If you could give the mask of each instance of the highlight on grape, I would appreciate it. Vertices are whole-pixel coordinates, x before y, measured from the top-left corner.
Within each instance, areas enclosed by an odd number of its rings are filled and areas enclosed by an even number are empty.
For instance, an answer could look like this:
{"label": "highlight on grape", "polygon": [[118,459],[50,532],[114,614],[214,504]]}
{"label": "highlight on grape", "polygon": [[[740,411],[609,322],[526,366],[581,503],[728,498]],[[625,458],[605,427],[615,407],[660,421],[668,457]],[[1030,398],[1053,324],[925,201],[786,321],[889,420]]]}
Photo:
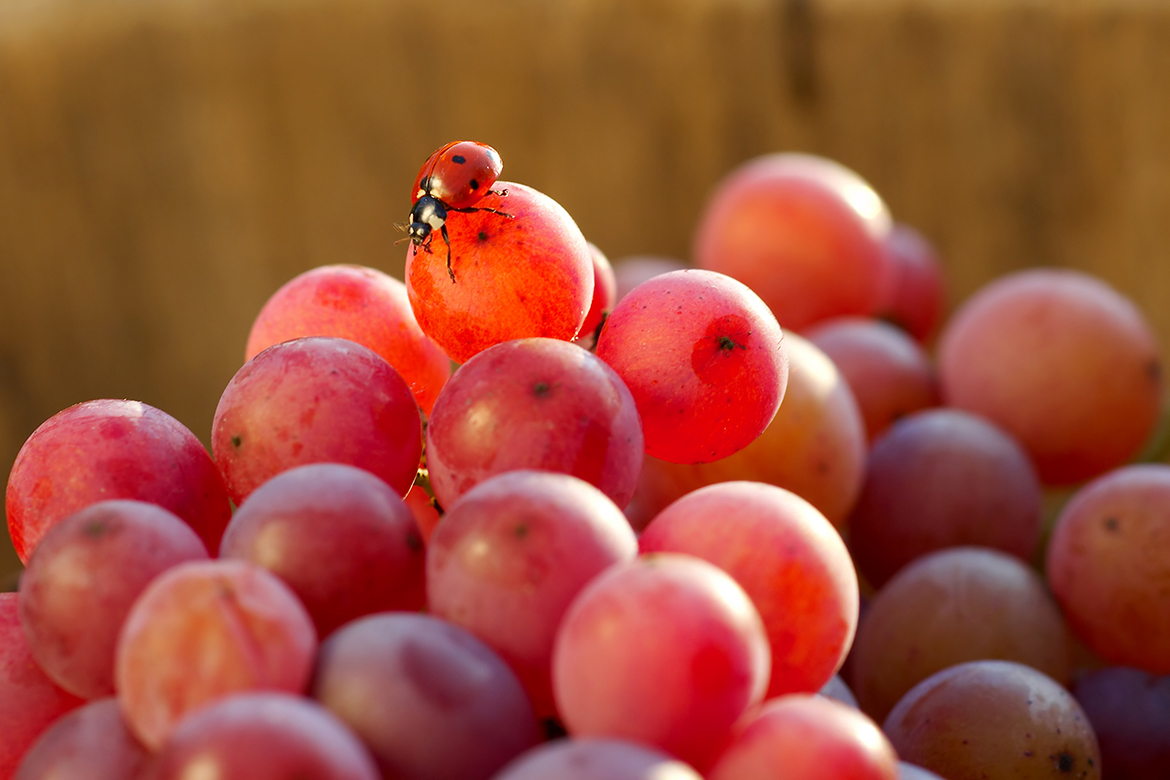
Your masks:
{"label": "highlight on grape", "polygon": [[17,593],[0,593],[0,779],[247,780],[928,780],[996,777],[1165,780],[1170,770],[1170,486],[1160,349],[1141,310],[1105,282],[1082,273],[1040,268],[1001,277],[948,313],[943,259],[922,232],[898,220],[862,176],[827,158],[784,152],[747,161],[716,187],[696,227],[692,258],[605,255],[551,196],[499,177],[504,159],[486,143],[447,143],[424,162],[412,192],[404,282],[352,264],[312,268],[274,291],[239,350],[244,361],[198,432],[141,401],[95,398],[59,412],[32,433],[15,460],[4,497],[10,534],[26,567]]}

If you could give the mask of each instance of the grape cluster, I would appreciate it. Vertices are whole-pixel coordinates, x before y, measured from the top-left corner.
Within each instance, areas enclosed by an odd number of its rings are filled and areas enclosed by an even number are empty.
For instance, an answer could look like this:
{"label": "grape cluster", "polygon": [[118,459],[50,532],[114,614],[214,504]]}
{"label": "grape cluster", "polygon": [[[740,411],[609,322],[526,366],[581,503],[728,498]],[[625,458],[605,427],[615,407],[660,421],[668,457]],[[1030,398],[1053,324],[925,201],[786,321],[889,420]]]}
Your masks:
{"label": "grape cluster", "polygon": [[433,154],[415,184],[405,283],[370,268],[332,264],[291,279],[263,306],[210,426],[211,452],[167,413],[137,401],[97,399],[61,411],[35,431],[18,454],[5,493],[10,535],[26,567],[17,593],[0,593],[0,780],[293,780],[855,780],[1018,778],[1150,779],[1170,777],[1170,472],[1157,433],[1163,390],[1159,348],[1139,310],[1102,281],[1078,272],[1040,268],[1007,276],[977,292],[946,321],[945,282],[933,247],[909,226],[894,222],[880,196],[856,174],[833,161],[802,154],[765,155],[733,171],[716,191],[697,228],[692,266],[666,257],[636,257],[613,266],[553,199],[525,185],[495,180],[503,165],[490,146],[458,141]]}

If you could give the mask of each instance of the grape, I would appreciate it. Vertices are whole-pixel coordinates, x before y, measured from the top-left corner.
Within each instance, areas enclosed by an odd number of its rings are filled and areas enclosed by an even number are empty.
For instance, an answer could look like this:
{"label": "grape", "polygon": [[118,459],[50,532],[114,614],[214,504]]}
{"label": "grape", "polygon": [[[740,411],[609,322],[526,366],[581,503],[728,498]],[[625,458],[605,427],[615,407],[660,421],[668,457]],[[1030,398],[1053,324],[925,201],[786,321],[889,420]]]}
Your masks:
{"label": "grape", "polygon": [[789,694],[766,702],[760,711],[739,727],[734,738],[707,775],[708,780],[771,780],[782,777],[786,780],[822,780],[826,778],[848,778],[852,780],[897,780],[897,755],[876,724],[855,709],[823,697],[805,694]]}
{"label": "grape", "polygon": [[1060,777],[1094,780],[1101,779],[1101,762],[1096,738],[1081,708],[1064,688],[1042,673],[1026,665],[1007,661],[985,660],[954,665],[931,676],[910,690],[897,704],[882,727],[901,759],[922,767],[948,780],[983,780],[994,777],[1021,780]]}
{"label": "grape", "polygon": [[268,346],[301,337],[326,336],[346,338],[370,348],[392,365],[410,387],[419,406],[429,415],[435,399],[451,372],[450,360],[422,331],[415,319],[404,283],[378,270],[354,265],[328,265],[312,269],[290,280],[268,299],[252,326],[246,346],[246,359],[250,360]]}
{"label": "grape", "polygon": [[938,409],[919,412],[900,421],[875,442],[868,459],[862,493],[849,519],[850,547],[860,572],[878,588],[907,563],[934,550],[961,545],[985,546],[1000,550],[1027,560],[1040,540],[1043,509],[1043,492],[1033,466],[1017,441],[990,423],[962,410]]}
{"label": "grape", "polygon": [[687,264],[676,258],[662,256],[644,255],[626,256],[614,264],[614,273],[616,286],[615,301],[619,301],[634,288],[643,282],[660,275],[674,271],[687,269]]}
{"label": "grape", "polygon": [[663,510],[645,529],[639,541],[642,552],[681,552],[707,560],[731,575],[750,597],[764,623],[771,649],[771,671],[767,697],[794,692],[816,692],[840,667],[856,632],[859,606],[857,577],[844,542],[826,518],[806,501],[782,488],[760,483],[737,481],[707,486],[686,495]]}
{"label": "grape", "polygon": [[637,743],[614,739],[595,738],[560,739],[530,750],[508,765],[494,780],[625,780],[703,780],[692,768],[666,754]]}
{"label": "grape", "polygon": [[936,774],[920,767],[906,762],[900,761],[898,764],[898,780],[944,780]]}
{"label": "grape", "polygon": [[208,558],[207,550],[193,530],[174,514],[154,504],[125,499],[96,502],[51,527],[34,552],[20,582],[19,606],[21,621],[37,662],[58,685],[81,698],[92,699],[114,694],[115,650],[119,632],[133,603],[156,575],[181,562]]}
{"label": "grape", "polygon": [[840,674],[835,674],[821,689],[819,693],[824,696],[856,709],[860,709],[855,696],[850,688]]}
{"label": "grape", "polygon": [[189,780],[206,777],[222,780],[289,780],[295,778],[311,778],[315,780],[380,780],[380,775],[371,757],[359,740],[331,713],[310,700],[284,693],[236,694],[193,712],[180,722],[157,755],[152,780]]}
{"label": "grape", "polygon": [[780,328],[760,298],[744,285],[724,275],[708,271],[684,270],[653,277],[631,292],[611,311],[597,343],[597,355],[608,363],[629,387],[642,419],[647,454],[680,464],[716,461],[745,447],[760,435],[774,417],[784,395],[789,370]]}
{"label": "grape", "polygon": [[750,160],[725,177],[704,210],[695,237],[693,255],[697,267],[725,273],[755,289],[785,329],[801,330],[814,322],[837,316],[872,314],[879,305],[886,265],[882,245],[891,223],[887,208],[875,191],[854,172],[830,160],[805,154],[770,154]]}
{"label": "grape", "polygon": [[145,780],[150,764],[150,755],[144,746],[134,738],[125,725],[117,699],[111,696],[92,701],[62,716],[47,729],[26,753],[12,780]]}
{"label": "grape", "polygon": [[24,564],[49,527],[86,506],[102,500],[128,498],[156,504],[172,511],[190,525],[214,555],[231,514],[231,506],[219,472],[196,436],[170,415],[140,402],[125,400],[93,400],[67,408],[40,425],[23,445],[13,465],[6,491],[6,514],[13,545]]}
{"label": "grape", "polygon": [[812,343],[788,331],[784,341],[790,364],[786,394],[777,414],[761,436],[739,452],[712,463],[691,465],[673,464],[647,457],[635,496],[626,512],[635,528],[641,528],[666,505],[691,491],[708,484],[736,480],[764,482],[786,488],[810,502],[841,530],[861,488],[865,466],[866,444],[864,424],[852,393],[833,363]]}
{"label": "grape", "polygon": [[1122,667],[1112,667],[1094,671],[1079,677],[1072,692],[1087,716],[1099,741],[1102,761],[1107,768],[1109,780],[1165,780],[1170,762],[1170,676],[1156,677],[1140,670]]}
{"label": "grape", "polygon": [[291,590],[266,570],[244,561],[222,561],[181,563],[156,577],[134,604],[120,634],[116,660],[116,683],[123,712],[133,733],[151,750],[158,750],[178,721],[188,712],[232,693],[256,690],[302,692],[308,684],[317,642],[312,620]]}
{"label": "grape", "polygon": [[405,265],[406,282],[412,308],[423,331],[455,361],[462,363],[489,346],[518,338],[547,337],[568,341],[577,336],[593,298],[593,268],[587,241],[567,212],[551,198],[525,185],[498,181],[493,190],[507,190],[507,196],[488,194],[474,205],[478,208],[493,208],[511,215],[507,217],[485,211],[449,215],[447,220],[454,281],[447,271],[447,247],[440,236],[434,236],[429,249],[418,250],[411,241]]}
{"label": "grape", "polygon": [[879,315],[904,329],[919,342],[928,343],[941,322],[946,308],[946,295],[943,271],[934,248],[918,231],[908,225],[895,222],[884,243],[885,255],[889,277],[885,295],[878,309]]}
{"label": "grape", "polygon": [[473,486],[495,474],[524,468],[570,473],[597,487],[620,506],[625,506],[633,494],[645,454],[641,425],[633,396],[615,372],[599,358],[570,343],[552,338],[520,339],[489,347],[459,368],[437,401],[426,431],[426,454],[430,483],[440,504],[446,508]]}
{"label": "grape", "polygon": [[463,629],[431,616],[402,613],[386,613],[358,619],[342,627],[322,643],[312,695],[348,725],[371,751],[384,777],[400,780],[486,780],[509,761],[539,742],[539,731],[533,711],[517,678],[497,655]]}
{"label": "grape", "polygon": [[750,707],[761,700],[767,687],[770,661],[766,634],[759,616],[741,587],[717,567],[691,556],[662,552],[612,567],[592,581],[570,606],[556,637],[553,656],[553,694],[570,735],[613,737],[634,740],[666,751],[702,770],[724,744],[735,721]]}
{"label": "grape", "polygon": [[340,625],[360,616],[386,610],[420,610],[425,604],[425,554],[422,539],[413,515],[403,500],[386,483],[367,471],[348,465],[322,463],[298,467],[282,473],[256,488],[236,513],[223,537],[221,557],[248,560],[276,574],[298,597],[314,621],[318,635],[324,637]]}
{"label": "grape", "polygon": [[36,664],[19,620],[17,593],[0,593],[0,736],[0,778],[9,778],[27,749],[50,724],[63,714],[81,705],[83,701],[55,685]]}
{"label": "grape", "polygon": [[364,468],[383,479],[402,496],[413,483],[421,455],[422,437],[419,409],[408,386],[392,367],[372,350],[344,338],[308,337],[271,346],[244,365],[233,377],[219,400],[213,421],[212,451],[233,501],[239,504],[259,485],[284,470],[314,462],[338,462]]}
{"label": "grape", "polygon": [[937,354],[944,402],[984,416],[1020,440],[1035,463],[1041,479],[1046,485],[1069,485],[1095,477],[1135,456],[1153,431],[1161,405],[1162,383],[1158,346],[1148,323],[1132,302],[1096,278],[1076,271],[1046,268],[1020,272],[1003,277],[980,290],[955,313],[941,335]]}
{"label": "grape", "polygon": [[638,540],[619,509],[594,486],[564,474],[518,471],[498,475],[477,485],[449,508],[427,551],[428,594],[430,613],[468,629],[509,663],[526,688],[539,717],[555,715],[550,678],[554,635],[569,604],[587,582],[614,563],[631,560],[638,554]]}
{"label": "grape", "polygon": [[595,336],[600,326],[616,302],[616,281],[613,268],[605,254],[591,242],[588,245],[593,265],[594,279],[593,298],[577,337],[575,341],[587,347],[595,346]]}
{"label": "grape", "polygon": [[847,317],[823,321],[809,329],[805,335],[831,359],[841,372],[854,394],[864,419],[868,438],[871,443],[897,420],[915,411],[938,405],[939,401],[936,375],[926,352],[904,332],[884,322],[857,317]]}
{"label": "grape", "polygon": [[880,721],[911,687],[935,672],[961,662],[983,659],[1004,659],[1029,664],[1064,684],[1068,682],[1071,664],[1069,637],[1063,618],[1039,576],[1020,560],[995,551],[972,547],[943,550],[918,559],[890,580],[873,598],[860,625],[851,660],[853,688],[863,711]]}
{"label": "grape", "polygon": [[1058,516],[1047,551],[1047,579],[1074,632],[1091,650],[1112,664],[1134,666],[1155,674],[1170,674],[1170,467],[1160,463],[1122,467],[1092,481],[1076,493]]}

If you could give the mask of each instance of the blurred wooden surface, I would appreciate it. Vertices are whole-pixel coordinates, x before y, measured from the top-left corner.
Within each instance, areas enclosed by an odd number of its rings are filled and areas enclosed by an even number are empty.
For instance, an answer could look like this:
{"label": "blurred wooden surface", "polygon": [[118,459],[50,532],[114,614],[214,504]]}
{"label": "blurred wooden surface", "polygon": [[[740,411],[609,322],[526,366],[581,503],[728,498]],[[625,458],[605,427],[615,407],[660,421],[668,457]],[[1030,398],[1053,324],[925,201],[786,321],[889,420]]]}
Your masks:
{"label": "blurred wooden surface", "polygon": [[506,179],[526,182],[559,200],[611,259],[638,252],[687,257],[692,228],[713,185],[733,166],[755,154],[800,149],[834,157],[869,178],[899,218],[920,228],[942,250],[956,301],[993,276],[1030,264],[1068,265],[1097,272],[1138,300],[1166,342],[1170,336],[1170,2],[1146,0],[434,0],[7,0],[0,5],[0,473],[6,474],[22,441],[44,419],[72,403],[99,397],[132,397],[169,411],[206,441],[218,395],[241,363],[248,327],[266,297],[292,275],[318,264],[353,261],[401,274],[404,250],[392,225],[406,215],[413,176],[430,151],[454,137],[484,140],[502,152]]}

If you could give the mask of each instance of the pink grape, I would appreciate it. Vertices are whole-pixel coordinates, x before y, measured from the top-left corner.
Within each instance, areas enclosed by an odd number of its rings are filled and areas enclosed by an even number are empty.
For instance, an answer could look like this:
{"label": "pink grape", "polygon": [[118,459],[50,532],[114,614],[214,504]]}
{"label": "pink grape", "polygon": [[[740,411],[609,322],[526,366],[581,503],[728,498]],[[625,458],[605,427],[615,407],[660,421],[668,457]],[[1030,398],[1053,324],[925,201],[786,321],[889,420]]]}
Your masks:
{"label": "pink grape", "polygon": [[826,778],[857,780],[897,780],[897,755],[877,725],[858,710],[826,698],[807,694],[791,694],[770,700],[753,716],[746,719],[707,775],[708,780],[769,780],[782,777],[788,780],[822,780]]}
{"label": "pink grape", "polygon": [[648,746],[624,740],[599,738],[560,739],[540,746],[527,752],[508,765],[494,780],[632,780],[702,780],[699,774],[690,766]]}
{"label": "pink grape", "polygon": [[236,373],[220,398],[213,421],[212,452],[233,500],[239,505],[259,485],[286,469],[317,462],[339,462],[366,469],[384,480],[402,496],[413,483],[421,455],[422,439],[420,412],[408,385],[387,362],[370,349],[344,338],[310,337],[276,344],[257,355]]}
{"label": "pink grape", "polygon": [[996,280],[976,293],[950,318],[938,343],[939,370],[944,402],[985,417],[1018,439],[1030,454],[1045,485],[1071,485],[1100,475],[1135,456],[1153,431],[1162,403],[1163,381],[1159,347],[1149,323],[1133,302],[1096,278],[1078,271],[1046,268],[1018,272]]}
{"label": "pink grape", "polygon": [[1028,456],[1017,440],[988,421],[961,410],[944,408],[920,411],[899,421],[874,443],[867,460],[864,485],[849,520],[851,550],[859,570],[877,588],[908,563],[932,551],[960,545],[974,545],[998,549],[1027,561],[1040,541],[1043,506],[1042,486]]}
{"label": "pink grape", "polygon": [[431,485],[440,504],[447,508],[470,488],[493,475],[519,469],[535,469],[573,474],[598,488],[620,506],[625,506],[633,494],[644,457],[642,429],[635,400],[618,375],[598,357],[569,342],[545,337],[510,341],[487,348],[462,365],[440,395],[426,430],[426,455]]}
{"label": "pink grape", "polygon": [[83,704],[83,701],[57,686],[36,664],[19,620],[17,593],[0,593],[0,735],[0,778],[11,777],[26,751],[49,726],[62,715]]}
{"label": "pink grape", "polygon": [[927,352],[902,331],[882,321],[856,317],[823,320],[804,334],[831,358],[847,381],[861,409],[870,443],[899,419],[911,413],[940,404],[936,375]]}
{"label": "pink grape", "polygon": [[597,355],[614,369],[630,389],[641,416],[647,454],[677,463],[705,463],[723,458],[746,447],[761,434],[775,416],[784,395],[788,374],[788,363],[779,326],[763,301],[747,286],[727,276],[709,271],[685,270],[653,277],[628,294],[612,311],[598,340]]}
{"label": "pink grape", "polygon": [[533,710],[518,679],[496,654],[465,630],[432,616],[404,613],[385,613],[358,619],[339,629],[322,643],[312,695],[352,729],[371,752],[384,776],[404,780],[487,780],[505,764],[538,743],[540,736]]}
{"label": "pink grape", "polygon": [[688,555],[661,552],[611,567],[590,583],[573,602],[558,631],[553,653],[553,687],[558,707],[568,732],[575,737],[612,737],[634,740],[666,751],[703,770],[727,740],[734,723],[765,695],[770,661],[767,637],[759,616],[744,590],[716,566]]}
{"label": "pink grape", "polygon": [[52,526],[34,552],[20,581],[19,604],[21,621],[38,663],[59,686],[84,699],[114,695],[115,651],[119,632],[135,600],[158,574],[182,562],[208,558],[207,550],[193,530],[174,514],[154,504],[125,499],[96,502]]}
{"label": "pink grape", "polygon": [[1170,676],[1154,676],[1140,670],[1126,667],[1109,667],[1087,673],[1076,681],[1072,693],[1086,713],[1099,742],[1103,765],[1108,768],[1108,777],[1123,780],[1162,780],[1170,763]]}
{"label": "pink grape", "polygon": [[157,576],[134,604],[120,634],[116,660],[116,680],[119,699],[130,729],[149,749],[158,750],[180,719],[192,710],[235,692],[268,690],[302,693],[308,684],[317,643],[313,622],[295,595],[278,578],[261,567],[243,561],[221,560],[180,564]]}
{"label": "pink grape", "polygon": [[253,491],[232,519],[222,541],[221,558],[248,560],[276,574],[298,597],[314,621],[319,636],[325,636],[344,623],[370,613],[394,609],[419,611],[425,604],[425,553],[421,534],[403,498],[371,472],[343,464],[321,463],[298,467],[277,475]]}
{"label": "pink grape", "polygon": [[831,160],[806,154],[783,153],[766,155],[749,160],[723,179],[703,212],[694,240],[693,255],[696,266],[730,275],[755,289],[785,329],[801,330],[815,322],[837,316],[873,314],[881,301],[887,268],[882,246],[891,224],[889,212],[877,193],[856,173]]}
{"label": "pink grape", "polygon": [[404,283],[376,269],[353,265],[326,265],[306,271],[286,283],[270,297],[253,323],[246,346],[245,357],[248,361],[268,346],[301,337],[326,336],[346,338],[368,347],[385,359],[406,381],[423,411],[429,414],[435,399],[451,373],[450,359],[422,331],[415,319]]}
{"label": "pink grape", "polygon": [[906,224],[895,222],[884,242],[884,249],[889,277],[884,296],[878,308],[878,315],[904,329],[920,343],[929,343],[943,319],[946,308],[946,294],[944,274],[935,248],[921,233]]}
{"label": "pink grape", "polygon": [[550,676],[554,636],[567,607],[585,584],[611,565],[633,559],[638,553],[638,540],[619,509],[596,488],[572,476],[556,473],[517,471],[494,476],[468,491],[448,509],[427,550],[428,603],[431,613],[466,628],[507,661],[525,686],[539,716],[554,715]]}
{"label": "pink grape", "polygon": [[1058,516],[1047,551],[1047,579],[1074,632],[1089,649],[1112,664],[1136,667],[1158,675],[1170,674],[1170,465],[1144,464],[1122,467],[1092,481],[1076,492]]}
{"label": "pink grape", "polygon": [[292,778],[311,778],[315,780],[382,780],[373,759],[355,735],[328,711],[309,699],[284,693],[266,693],[234,694],[193,712],[180,721],[156,756],[151,780],[191,780],[197,777],[213,777],[217,780],[288,780]]}
{"label": "pink grape", "polygon": [[134,499],[157,504],[175,513],[192,527],[213,554],[218,548],[220,537],[231,516],[231,506],[222,478],[198,438],[175,418],[147,404],[126,400],[93,400],[67,408],[39,426],[20,449],[12,468],[6,490],[6,514],[12,541],[21,560],[26,563],[34,548],[52,524],[97,501],[119,498]]}
{"label": "pink grape", "polygon": [[858,581],[845,544],[827,519],[807,501],[784,489],[762,483],[735,481],[708,486],[687,494],[666,508],[644,529],[639,541],[642,552],[683,552],[711,562],[732,576],[750,597],[765,626],[771,650],[771,672],[767,696],[819,690],[839,670],[856,632],[859,606]]}
{"label": "pink grape", "polygon": [[145,780],[151,764],[150,752],[128,731],[116,697],[107,697],[94,700],[62,716],[47,729],[25,755],[12,780]]}

